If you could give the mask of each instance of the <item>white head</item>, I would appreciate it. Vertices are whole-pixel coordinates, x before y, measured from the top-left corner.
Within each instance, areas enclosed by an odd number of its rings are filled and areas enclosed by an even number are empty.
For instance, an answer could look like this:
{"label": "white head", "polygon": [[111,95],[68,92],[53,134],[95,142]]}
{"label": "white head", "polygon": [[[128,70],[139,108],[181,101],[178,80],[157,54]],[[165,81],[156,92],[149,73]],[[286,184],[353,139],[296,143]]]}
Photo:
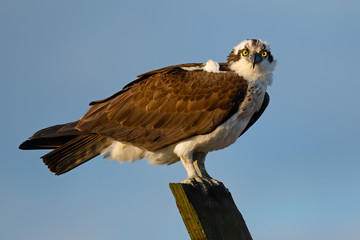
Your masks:
{"label": "white head", "polygon": [[241,43],[234,47],[232,51],[228,57],[228,62],[229,68],[250,81],[254,81],[258,79],[263,79],[267,85],[270,85],[272,80],[272,73],[276,65],[276,61],[273,57],[271,53],[270,45],[266,42],[259,39],[249,39],[241,42]]}

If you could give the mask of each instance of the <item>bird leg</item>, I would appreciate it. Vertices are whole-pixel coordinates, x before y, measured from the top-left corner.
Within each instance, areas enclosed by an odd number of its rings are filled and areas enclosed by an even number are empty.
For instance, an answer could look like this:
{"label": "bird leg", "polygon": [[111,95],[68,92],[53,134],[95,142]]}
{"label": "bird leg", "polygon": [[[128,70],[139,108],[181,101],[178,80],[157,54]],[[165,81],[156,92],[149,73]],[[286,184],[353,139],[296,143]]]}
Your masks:
{"label": "bird leg", "polygon": [[206,170],[205,165],[205,158],[207,154],[208,153],[200,152],[195,152],[194,155],[194,166],[199,176],[211,185],[218,185],[222,183],[214,179],[210,176]]}
{"label": "bird leg", "polygon": [[[181,156],[180,158],[183,165],[188,175],[188,178],[185,180],[181,182],[183,183],[190,184],[194,186],[198,183],[203,183],[202,179],[201,179],[196,171],[194,164],[192,153],[190,154],[185,156]],[[189,156],[190,155],[192,156]]]}

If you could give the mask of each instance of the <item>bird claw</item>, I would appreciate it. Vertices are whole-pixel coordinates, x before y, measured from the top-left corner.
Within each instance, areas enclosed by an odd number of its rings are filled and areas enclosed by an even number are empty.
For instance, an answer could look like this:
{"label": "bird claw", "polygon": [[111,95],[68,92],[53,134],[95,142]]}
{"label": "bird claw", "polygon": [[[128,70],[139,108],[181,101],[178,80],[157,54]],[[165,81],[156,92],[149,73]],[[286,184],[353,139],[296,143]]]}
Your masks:
{"label": "bird claw", "polygon": [[197,176],[193,177],[192,177],[185,179],[187,180],[185,180],[180,183],[189,184],[193,186],[200,183],[200,184],[203,183],[203,179]]}
{"label": "bird claw", "polygon": [[223,185],[223,183],[215,179],[211,178],[204,178],[204,180],[208,182],[211,186],[216,186]]}
{"label": "bird claw", "polygon": [[194,187],[195,188],[199,188],[206,192],[211,187],[222,185],[223,185],[223,183],[212,178],[202,178],[198,176],[189,178],[181,182],[184,184],[188,184]]}

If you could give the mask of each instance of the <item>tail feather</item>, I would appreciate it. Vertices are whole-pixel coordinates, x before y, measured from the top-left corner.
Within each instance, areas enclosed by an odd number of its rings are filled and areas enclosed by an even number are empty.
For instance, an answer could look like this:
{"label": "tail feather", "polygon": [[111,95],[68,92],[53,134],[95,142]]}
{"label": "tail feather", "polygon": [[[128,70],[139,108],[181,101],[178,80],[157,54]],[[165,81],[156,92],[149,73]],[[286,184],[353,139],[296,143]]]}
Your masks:
{"label": "tail feather", "polygon": [[49,169],[57,175],[63,174],[95,157],[101,153],[103,149],[109,146],[112,142],[107,139],[108,138],[97,135],[86,135],[82,136],[79,136],[68,142],[62,146],[58,148],[43,156],[42,155],[43,162],[47,165]]}
{"label": "tail feather", "polygon": [[37,132],[26,141],[21,144],[19,148],[23,150],[42,149],[54,149],[59,147],[80,135],[85,134],[75,129],[78,121],[70,123],[52,126],[41,130]]}
{"label": "tail feather", "polygon": [[57,175],[62,174],[84,163],[100,154],[101,152],[111,144],[111,140],[105,137],[96,134],[80,132],[75,127],[78,122],[72,122],[67,124],[57,125],[43,129],[37,132],[31,137],[20,145],[19,148],[24,150],[37,149],[55,149],[42,157],[42,159],[49,169]]}
{"label": "tail feather", "polygon": [[77,137],[76,135],[74,136],[65,136],[49,138],[37,138],[35,139],[27,140],[20,145],[19,148],[23,150],[27,150],[46,149],[55,149],[62,146],[62,145],[71,140]]}

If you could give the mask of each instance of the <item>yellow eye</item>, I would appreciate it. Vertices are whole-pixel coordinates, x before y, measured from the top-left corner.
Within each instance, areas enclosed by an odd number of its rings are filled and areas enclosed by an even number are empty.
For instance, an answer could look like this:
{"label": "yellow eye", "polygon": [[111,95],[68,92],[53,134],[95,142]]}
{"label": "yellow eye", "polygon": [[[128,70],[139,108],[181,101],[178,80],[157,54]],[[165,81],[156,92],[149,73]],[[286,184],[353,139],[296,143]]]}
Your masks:
{"label": "yellow eye", "polygon": [[249,52],[247,49],[243,49],[242,51],[242,55],[245,56],[246,56],[250,53]]}
{"label": "yellow eye", "polygon": [[262,58],[266,58],[268,54],[268,52],[264,50],[264,51],[261,52],[261,56]]}

